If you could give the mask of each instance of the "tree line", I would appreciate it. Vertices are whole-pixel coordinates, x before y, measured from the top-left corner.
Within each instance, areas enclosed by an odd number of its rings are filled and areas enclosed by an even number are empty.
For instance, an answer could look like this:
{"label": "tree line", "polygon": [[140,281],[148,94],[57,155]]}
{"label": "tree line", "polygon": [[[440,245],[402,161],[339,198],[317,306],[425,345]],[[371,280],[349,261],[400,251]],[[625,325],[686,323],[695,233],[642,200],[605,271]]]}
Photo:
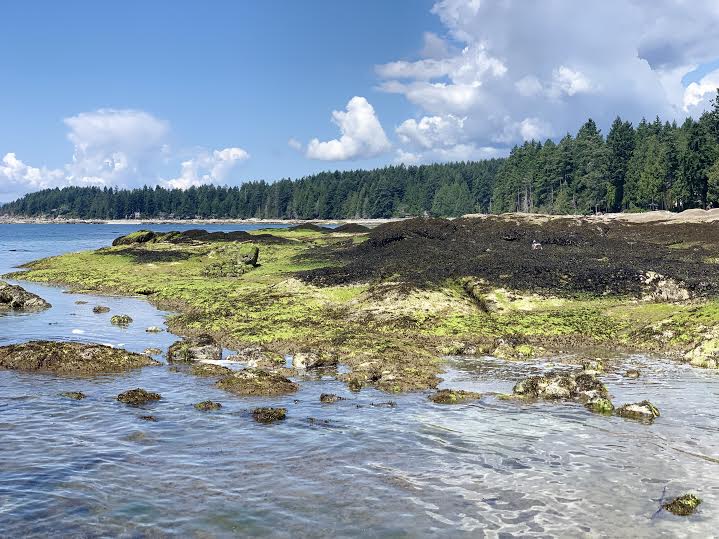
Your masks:
{"label": "tree line", "polygon": [[91,219],[154,218],[310,219],[381,218],[426,215],[454,217],[469,213],[495,213],[511,211],[563,214],[662,209],[677,211],[690,208],[719,206],[719,89],[712,108],[697,120],[689,118],[681,124],[643,120],[636,126],[617,117],[605,138],[593,120],[589,119],[575,135],[568,134],[559,141],[530,141],[515,147],[507,158],[416,166],[389,166],[372,170],[322,172],[296,180],[284,179],[275,182],[251,181],[235,187],[206,185],[185,190],[146,187],[130,190],[90,187],[71,187],[42,190],[1,206],[0,214],[15,216],[54,216]]}

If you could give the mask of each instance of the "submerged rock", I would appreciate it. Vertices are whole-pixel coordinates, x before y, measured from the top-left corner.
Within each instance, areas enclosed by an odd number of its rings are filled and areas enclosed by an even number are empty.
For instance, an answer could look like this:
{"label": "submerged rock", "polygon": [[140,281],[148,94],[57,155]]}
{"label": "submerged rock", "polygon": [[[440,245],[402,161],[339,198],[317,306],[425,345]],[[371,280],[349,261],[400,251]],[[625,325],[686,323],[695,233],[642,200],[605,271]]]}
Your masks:
{"label": "submerged rock", "polygon": [[7,369],[34,372],[47,372],[63,375],[84,375],[104,373],[116,373],[151,365],[159,365],[159,363],[145,355],[134,353],[104,345],[67,342],[43,341],[32,341],[25,343],[0,347],[0,368]]}
{"label": "submerged rock", "polygon": [[83,300],[78,300],[74,302],[77,305],[84,305],[88,303],[87,301]]}
{"label": "submerged rock", "polygon": [[222,389],[243,396],[272,396],[293,393],[299,389],[299,385],[279,374],[253,368],[248,368],[234,373],[218,381],[217,386]]}
{"label": "submerged rock", "polygon": [[212,400],[207,400],[195,404],[194,406],[197,410],[204,411],[213,411],[221,409],[222,405],[220,403],[211,401]]}
{"label": "submerged rock", "polygon": [[110,311],[110,308],[105,306],[98,305],[98,306],[93,307],[93,312],[96,314],[101,314],[106,313]]}
{"label": "submerged rock", "polygon": [[285,419],[287,410],[284,408],[261,407],[259,408],[255,408],[252,412],[253,417],[257,422],[266,424]]}
{"label": "submerged rock", "polygon": [[619,407],[616,411],[616,415],[626,418],[646,422],[652,422],[661,415],[659,411],[649,400],[645,400],[638,403],[626,404]]}
{"label": "submerged rock", "polygon": [[190,371],[192,375],[209,377],[216,376],[226,376],[230,375],[234,372],[227,367],[219,365],[199,362],[192,365]]}
{"label": "submerged rock", "polygon": [[139,416],[139,419],[144,421],[153,422],[157,422],[157,420],[156,416],[152,415],[142,415],[144,416]]}
{"label": "submerged rock", "polygon": [[132,323],[133,319],[128,315],[116,315],[112,316],[110,322],[114,325],[122,326],[126,326]]}
{"label": "submerged rock", "polygon": [[442,389],[429,396],[429,398],[432,402],[440,404],[458,404],[474,400],[481,398],[481,394],[462,390]]}
{"label": "submerged rock", "polygon": [[635,379],[639,378],[641,374],[639,370],[635,369],[630,369],[626,371],[624,375],[626,378]]}
{"label": "submerged rock", "polygon": [[204,334],[197,336],[184,339],[176,342],[169,347],[167,357],[169,361],[197,361],[218,360],[222,359],[222,348],[210,335]]}
{"label": "submerged rock", "polygon": [[688,516],[694,513],[698,507],[702,502],[702,500],[693,494],[684,494],[662,505],[663,509],[668,511],[675,515],[682,516]]}
{"label": "submerged rock", "polygon": [[341,400],[345,400],[344,398],[339,396],[335,394],[331,394],[323,393],[320,396],[320,402],[325,403],[334,403]]}
{"label": "submerged rock", "polygon": [[145,329],[147,330],[144,331],[151,333],[159,333],[164,331],[161,327],[155,326],[151,326]]}
{"label": "submerged rock", "polygon": [[21,287],[16,285],[11,285],[0,280],[0,311],[9,310],[17,311],[30,310],[42,310],[52,307],[49,303],[37,295],[27,291]]}
{"label": "submerged rock", "polygon": [[87,397],[85,394],[81,392],[64,392],[60,394],[60,396],[75,400],[81,400]]}
{"label": "submerged rock", "polygon": [[161,399],[161,395],[159,393],[147,391],[141,388],[137,388],[135,389],[129,390],[119,394],[117,400],[126,404],[138,406],[149,402],[153,402]]}

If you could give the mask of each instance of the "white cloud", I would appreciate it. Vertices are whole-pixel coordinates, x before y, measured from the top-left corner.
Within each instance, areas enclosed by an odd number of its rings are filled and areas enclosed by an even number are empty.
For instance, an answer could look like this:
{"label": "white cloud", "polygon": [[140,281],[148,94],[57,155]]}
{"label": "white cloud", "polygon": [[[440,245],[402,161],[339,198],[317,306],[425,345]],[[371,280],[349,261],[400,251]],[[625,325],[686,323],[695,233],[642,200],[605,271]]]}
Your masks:
{"label": "white cloud", "polygon": [[308,158],[331,161],[364,158],[376,156],[386,152],[390,149],[391,145],[379,121],[371,104],[363,97],[354,96],[348,103],[345,111],[332,111],[332,121],[340,128],[341,138],[322,142],[315,138],[308,143],[306,154]]}
{"label": "white cloud", "polygon": [[700,109],[700,111],[709,108],[711,100],[716,97],[719,86],[719,69],[706,74],[699,82],[692,82],[686,88],[683,95],[683,109],[688,112],[693,109]]}
{"label": "white cloud", "polygon": [[250,156],[243,148],[232,147],[210,152],[203,152],[191,159],[182,162],[180,177],[164,181],[162,182],[166,187],[184,189],[194,186],[212,183],[220,184],[224,182],[234,167],[243,161],[248,160]]}
{"label": "white cloud", "polygon": [[426,149],[428,149],[439,145],[450,146],[457,144],[462,137],[463,124],[465,119],[457,117],[453,115],[441,116],[423,117],[419,122],[413,119],[409,119],[404,122],[395,130],[403,144],[411,144]]}
{"label": "white cloud", "polygon": [[681,79],[698,66],[717,59],[719,48],[719,4],[714,0],[696,0],[689,5],[685,0],[608,0],[604,2],[578,2],[571,0],[544,2],[469,0],[440,0],[431,9],[444,25],[441,35],[424,36],[425,45],[416,61],[403,59],[376,66],[381,91],[402,95],[419,109],[418,117],[432,118],[453,115],[464,119],[460,133],[453,133],[453,146],[434,139],[432,149],[420,144],[421,133],[398,132],[405,153],[417,156],[437,155],[449,147],[465,145],[480,148],[513,144],[574,131],[590,116],[605,130],[617,114],[636,123],[643,117],[683,120],[684,113],[699,114],[715,91],[719,74],[710,74],[685,89]]}
{"label": "white cloud", "polygon": [[291,137],[288,141],[288,146],[294,150],[301,151],[303,147],[302,143],[296,139]]}
{"label": "white cloud", "polygon": [[27,165],[11,153],[6,154],[0,166],[0,197],[6,201],[28,192],[53,187],[76,185],[112,186],[130,188],[159,182],[169,186],[186,187],[203,183],[218,183],[226,181],[233,168],[239,163],[248,159],[249,155],[243,148],[233,147],[211,151],[203,151],[191,159],[182,162],[180,176],[171,180],[163,181],[158,171],[161,166],[177,162],[167,143],[170,129],[169,124],[144,111],[132,110],[102,109],[92,112],[85,112],[65,119],[64,123],[69,129],[67,137],[73,145],[72,160],[61,168],[52,169]]}

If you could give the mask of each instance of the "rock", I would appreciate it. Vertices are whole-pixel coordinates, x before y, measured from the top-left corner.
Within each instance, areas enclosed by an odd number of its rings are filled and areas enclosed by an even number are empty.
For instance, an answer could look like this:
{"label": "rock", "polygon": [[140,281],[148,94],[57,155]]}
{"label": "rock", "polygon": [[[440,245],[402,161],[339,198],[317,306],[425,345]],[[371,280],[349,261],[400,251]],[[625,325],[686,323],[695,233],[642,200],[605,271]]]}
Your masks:
{"label": "rock", "polygon": [[129,390],[119,394],[117,400],[129,405],[137,406],[156,401],[161,399],[161,394],[147,391],[141,388],[137,388],[135,389]]}
{"label": "rock", "polygon": [[37,295],[26,291],[22,287],[15,285],[11,285],[0,280],[0,312],[9,310],[16,311],[23,311],[42,310],[52,307],[49,303]]}
{"label": "rock", "polygon": [[139,419],[144,421],[153,422],[157,422],[157,420],[156,416],[150,415],[142,415],[144,416],[139,416]]}
{"label": "rock", "polygon": [[0,368],[7,369],[34,372],[47,372],[63,375],[81,375],[105,373],[116,373],[151,365],[159,365],[160,363],[144,355],[102,345],[70,342],[38,341],[31,341],[26,343],[0,347]]}
{"label": "rock", "polygon": [[60,394],[60,395],[67,398],[75,400],[81,400],[87,397],[85,394],[81,392],[64,392]]}
{"label": "rock", "polygon": [[331,394],[323,393],[320,396],[320,402],[325,403],[334,403],[341,400],[345,400],[344,398],[339,396],[335,394]]}
{"label": "rock", "polygon": [[87,301],[82,300],[78,300],[74,302],[77,305],[84,305],[88,303]]}
{"label": "rock", "polygon": [[659,410],[650,402],[647,400],[638,403],[626,404],[620,407],[616,411],[616,415],[626,418],[646,422],[653,422],[660,414]]}
{"label": "rock", "polygon": [[190,371],[192,375],[209,377],[216,376],[220,377],[232,375],[233,371],[227,367],[208,363],[199,362],[192,365]]}
{"label": "rock", "polygon": [[252,368],[248,368],[237,372],[218,381],[216,385],[220,388],[239,395],[248,396],[272,396],[293,393],[299,389],[298,385],[281,375],[258,369]]}
{"label": "rock", "polygon": [[145,331],[149,333],[159,333],[164,331],[163,329],[157,326],[151,326],[147,328],[146,329]]}
{"label": "rock", "polygon": [[364,384],[363,380],[359,376],[355,375],[350,375],[347,380],[347,384],[350,391],[359,392],[362,388]]}
{"label": "rock", "polygon": [[697,346],[686,353],[684,357],[691,365],[706,368],[718,368],[719,364],[719,332],[716,328],[706,334],[701,342]]}
{"label": "rock", "polygon": [[246,255],[241,258],[242,263],[253,266],[257,266],[258,264],[259,248],[255,246],[251,250],[250,254]]}
{"label": "rock", "polygon": [[113,315],[110,320],[111,324],[121,326],[126,326],[132,323],[133,319],[128,315]]}
{"label": "rock", "polygon": [[691,295],[688,289],[679,282],[674,279],[666,277],[653,271],[647,271],[641,279],[644,285],[645,293],[644,299],[652,301],[663,301],[670,302],[685,301],[690,299]]}
{"label": "rock", "polygon": [[284,366],[285,362],[282,355],[269,352],[258,346],[250,346],[237,350],[237,353],[227,358],[228,361],[234,361],[244,363],[249,367],[271,369]]}
{"label": "rock", "polygon": [[534,357],[537,353],[538,350],[533,346],[526,344],[513,345],[505,342],[501,342],[494,350],[491,355],[499,359],[514,360],[529,358]]}
{"label": "rock", "polygon": [[662,505],[663,509],[668,511],[675,515],[682,516],[688,516],[694,513],[699,505],[702,503],[702,500],[693,494],[684,494]]}
{"label": "rock", "polygon": [[458,404],[481,398],[481,394],[462,390],[441,389],[428,397],[432,402],[440,404]]}
{"label": "rock", "polygon": [[210,335],[204,334],[196,337],[187,338],[176,342],[169,347],[167,357],[169,361],[197,361],[218,360],[222,359],[222,348]]}
{"label": "rock", "polygon": [[606,415],[611,415],[614,410],[614,405],[608,398],[596,396],[591,398],[585,403],[585,407],[595,413]]}
{"label": "rock", "polygon": [[127,235],[116,238],[112,243],[112,246],[128,245],[141,243],[145,243],[155,238],[156,236],[154,232],[146,230],[140,230]]}
{"label": "rock", "polygon": [[162,353],[162,350],[159,348],[146,348],[143,353],[150,356],[154,355],[158,355]]}
{"label": "rock", "polygon": [[256,408],[251,412],[256,422],[267,424],[277,421],[286,419],[286,408],[260,407],[261,408]]}
{"label": "rock", "polygon": [[93,312],[96,314],[101,314],[106,313],[110,311],[110,307],[102,306],[98,305],[98,306],[93,307]]}
{"label": "rock", "polygon": [[582,364],[583,371],[587,374],[594,375],[599,374],[604,372],[604,365],[601,359],[595,359],[593,360],[588,360]]}
{"label": "rock", "polygon": [[603,383],[591,375],[583,373],[575,377],[568,374],[550,374],[530,377],[519,382],[513,387],[513,394],[528,398],[554,400],[575,400],[586,401],[596,397],[608,398],[608,392]]}
{"label": "rock", "polygon": [[220,403],[211,401],[212,400],[206,400],[208,401],[203,401],[195,404],[194,406],[197,410],[204,411],[213,411],[221,409],[222,405]]}
{"label": "rock", "polygon": [[335,367],[338,363],[338,359],[335,355],[327,353],[303,352],[299,352],[294,355],[292,361],[293,367],[300,370],[309,370],[321,368],[328,368]]}
{"label": "rock", "polygon": [[625,372],[624,377],[632,379],[636,379],[640,377],[640,371],[636,369],[630,369]]}

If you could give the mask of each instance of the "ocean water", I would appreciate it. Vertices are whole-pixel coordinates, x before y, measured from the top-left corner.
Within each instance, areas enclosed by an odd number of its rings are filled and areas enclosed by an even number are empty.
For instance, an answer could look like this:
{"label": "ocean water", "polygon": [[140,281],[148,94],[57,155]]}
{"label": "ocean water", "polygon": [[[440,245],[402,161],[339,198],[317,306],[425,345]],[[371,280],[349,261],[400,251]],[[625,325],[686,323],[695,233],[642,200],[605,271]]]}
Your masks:
{"label": "ocean water", "polygon": [[[216,389],[212,382],[163,364],[121,375],[79,379],[0,371],[0,537],[465,537],[716,537],[719,531],[719,373],[682,366],[660,357],[621,356],[621,367],[638,367],[644,375],[635,381],[612,375],[603,377],[616,403],[650,399],[663,413],[653,426],[589,413],[580,405],[506,402],[489,395],[477,402],[458,406],[434,405],[424,393],[395,396],[368,389],[356,394],[331,378],[298,379],[302,387],[296,395],[276,398],[239,398]],[[163,326],[166,315],[141,299],[66,294],[62,288],[20,283],[54,305],[42,313],[0,316],[0,345],[40,338],[107,343],[140,352],[148,347],[165,348],[177,338],[169,333],[150,334],[143,331],[150,325]],[[114,237],[139,228],[125,225],[0,225],[0,274],[35,258],[108,245]],[[443,385],[486,392],[508,392],[518,379],[550,368],[548,363],[451,357]],[[692,491],[705,500],[696,515],[684,519],[659,510],[661,499]],[[137,386],[162,393],[162,401],[142,408],[127,407],[114,400],[118,393]],[[266,405],[288,407],[287,421],[262,426],[251,420],[250,409]],[[108,324],[112,313],[129,313],[136,321],[125,330]],[[205,399],[220,401],[224,408],[211,414],[197,411],[191,405]],[[321,392],[334,392],[348,399],[328,406],[318,402]],[[58,396],[61,391],[83,391],[89,398],[74,402]],[[91,313],[97,303],[112,308],[106,316]],[[212,230],[248,229],[244,226],[212,226]],[[157,422],[139,419],[151,413]],[[177,226],[152,226],[166,231]]]}

